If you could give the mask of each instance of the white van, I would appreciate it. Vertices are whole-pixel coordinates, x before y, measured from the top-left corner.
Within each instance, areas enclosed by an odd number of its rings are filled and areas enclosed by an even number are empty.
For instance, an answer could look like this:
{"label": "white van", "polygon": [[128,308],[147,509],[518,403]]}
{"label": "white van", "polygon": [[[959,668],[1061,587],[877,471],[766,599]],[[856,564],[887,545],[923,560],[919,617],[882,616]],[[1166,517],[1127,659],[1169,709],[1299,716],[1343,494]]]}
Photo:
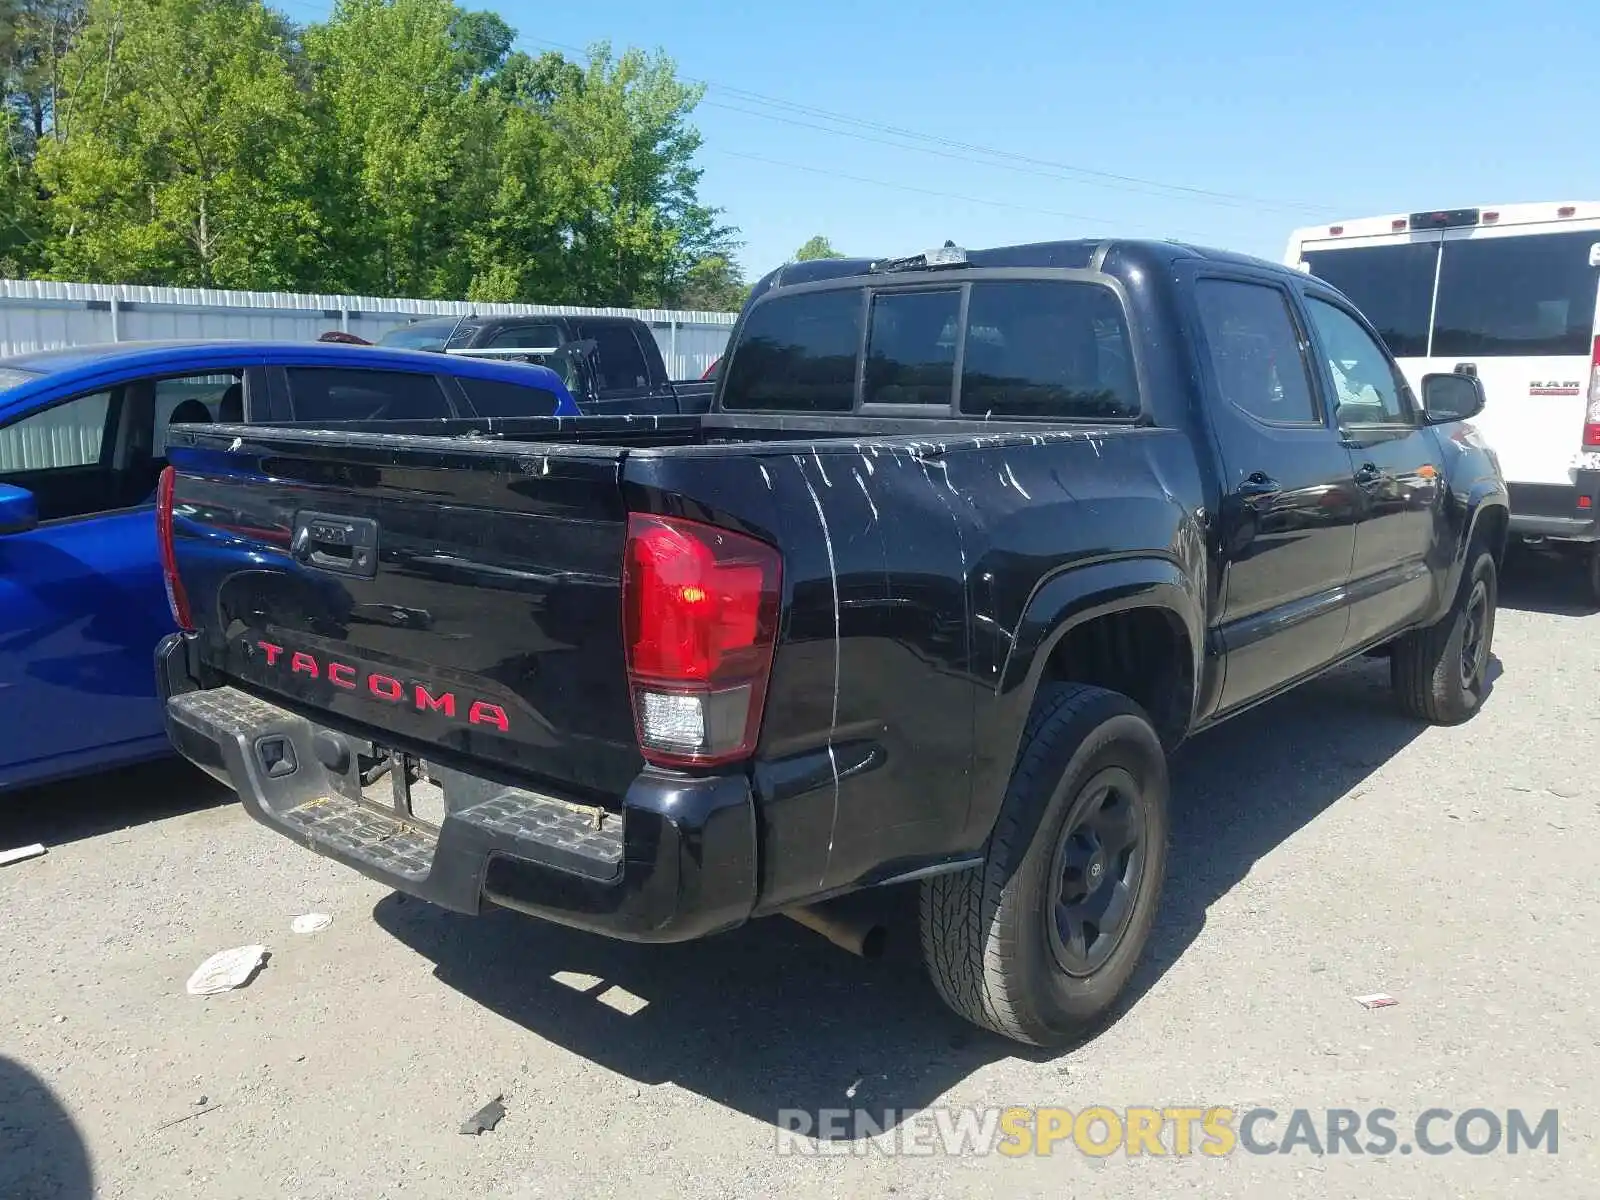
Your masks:
{"label": "white van", "polygon": [[1512,532],[1531,542],[1588,552],[1589,583],[1600,600],[1600,328],[1597,324],[1597,296],[1600,292],[1600,203],[1553,202],[1395,214],[1297,230],[1290,239],[1285,262],[1332,283],[1361,309],[1386,340],[1415,391],[1426,373],[1473,372],[1483,381],[1488,407],[1474,422],[1498,455],[1510,491]]}

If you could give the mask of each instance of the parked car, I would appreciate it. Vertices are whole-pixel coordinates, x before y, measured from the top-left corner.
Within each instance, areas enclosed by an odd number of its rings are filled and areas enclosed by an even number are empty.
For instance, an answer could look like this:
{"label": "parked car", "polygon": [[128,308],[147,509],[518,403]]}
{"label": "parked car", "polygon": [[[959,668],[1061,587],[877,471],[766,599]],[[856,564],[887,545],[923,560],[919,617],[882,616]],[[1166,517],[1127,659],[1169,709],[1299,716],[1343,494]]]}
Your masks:
{"label": "parked car", "polygon": [[[735,332],[711,415],[665,419],[626,446],[606,427],[527,421],[493,443],[238,428],[184,428],[172,455],[170,539],[161,547],[181,626],[157,656],[174,744],[234,788],[265,825],[395,888],[468,914],[494,904],[623,939],[673,942],[785,912],[863,950],[877,941],[834,897],[916,880],[927,970],[953,1010],[1019,1042],[1059,1045],[1107,1017],[1133,973],[1155,917],[1168,846],[1166,752],[1186,738],[1357,655],[1386,650],[1400,709],[1425,722],[1460,723],[1478,711],[1487,691],[1508,494],[1494,458],[1466,423],[1483,405],[1482,384],[1462,373],[1426,376],[1417,399],[1368,322],[1332,287],[1280,265],[1159,242],[1064,243],[788,265],[758,284]],[[201,552],[217,513],[265,566],[239,573]],[[384,627],[337,619],[360,604],[408,615]],[[338,548],[384,546],[358,570]]]}
{"label": "parked car", "polygon": [[1444,369],[1471,372],[1484,381],[1488,407],[1474,422],[1499,453],[1511,498],[1511,538],[1576,559],[1582,564],[1592,599],[1600,603],[1600,288],[1600,204],[1552,201],[1389,214],[1296,230],[1290,237],[1285,264],[1307,270],[1337,287],[1369,315],[1413,386],[1426,374]]}
{"label": "parked car", "polygon": [[0,651],[0,688],[8,717],[0,731],[0,790],[170,753],[149,664],[157,641],[173,629],[162,587],[154,517],[155,493],[173,423],[220,421],[323,425],[391,419],[392,428],[438,428],[441,418],[576,413],[572,399],[556,376],[544,368],[321,343],[177,342],[102,345],[36,353],[0,360]]}
{"label": "parked car", "polygon": [[713,387],[698,380],[671,381],[660,348],[648,324],[636,318],[613,316],[472,316],[464,318],[428,318],[389,331],[378,339],[379,345],[471,356],[512,358],[540,363],[558,371],[586,414],[656,414],[702,413],[708,411]]}

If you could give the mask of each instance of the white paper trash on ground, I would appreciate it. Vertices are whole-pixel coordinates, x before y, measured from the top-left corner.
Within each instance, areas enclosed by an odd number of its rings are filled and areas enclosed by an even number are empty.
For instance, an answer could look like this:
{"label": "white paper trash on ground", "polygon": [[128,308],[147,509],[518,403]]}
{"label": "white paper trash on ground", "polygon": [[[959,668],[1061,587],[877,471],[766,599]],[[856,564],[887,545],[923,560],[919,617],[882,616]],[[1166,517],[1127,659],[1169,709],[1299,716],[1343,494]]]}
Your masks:
{"label": "white paper trash on ground", "polygon": [[187,982],[187,993],[194,996],[203,996],[221,993],[237,988],[248,982],[264,960],[268,949],[262,945],[249,945],[219,952],[203,962]]}
{"label": "white paper trash on ground", "polygon": [[2,866],[40,856],[46,853],[46,848],[41,844],[36,844],[8,850],[0,851],[0,866]]}
{"label": "white paper trash on ground", "polygon": [[292,919],[291,927],[294,933],[301,934],[307,934],[317,932],[328,927],[331,922],[331,917],[325,914],[317,913],[308,913]]}

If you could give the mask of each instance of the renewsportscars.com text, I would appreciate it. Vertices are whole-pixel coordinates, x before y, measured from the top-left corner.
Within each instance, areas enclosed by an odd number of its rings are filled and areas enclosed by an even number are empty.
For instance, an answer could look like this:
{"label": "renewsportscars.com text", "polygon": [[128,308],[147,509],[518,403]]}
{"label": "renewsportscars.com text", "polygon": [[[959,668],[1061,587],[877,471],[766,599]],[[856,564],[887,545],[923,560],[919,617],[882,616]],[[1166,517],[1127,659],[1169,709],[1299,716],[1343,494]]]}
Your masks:
{"label": "renewsportscars.com text", "polygon": [[1387,1108],[1361,1110],[1346,1108],[1277,1110],[1261,1106],[1241,1111],[1228,1106],[1175,1106],[1115,1108],[1097,1105],[1075,1110],[1054,1107],[946,1108],[868,1111],[864,1109],[781,1110],[778,1117],[776,1151],[781,1155],[850,1154],[1000,1156],[1015,1157],[1073,1152],[1095,1157],[1126,1156],[1334,1155],[1350,1156],[1559,1153],[1559,1111],[1429,1108],[1409,1117]]}

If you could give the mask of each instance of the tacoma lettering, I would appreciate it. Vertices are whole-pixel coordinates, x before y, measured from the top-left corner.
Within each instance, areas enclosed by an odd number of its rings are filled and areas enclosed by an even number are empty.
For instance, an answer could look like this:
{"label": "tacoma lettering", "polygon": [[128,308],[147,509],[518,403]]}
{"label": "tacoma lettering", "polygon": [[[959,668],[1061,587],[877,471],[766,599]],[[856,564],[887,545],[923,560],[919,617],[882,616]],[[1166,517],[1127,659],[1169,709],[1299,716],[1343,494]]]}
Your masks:
{"label": "tacoma lettering", "polygon": [[289,651],[283,646],[260,640],[254,644],[264,653],[266,666],[317,679],[325,678],[332,685],[348,691],[364,692],[372,699],[391,704],[404,704],[409,699],[419,713],[436,714],[450,720],[464,720],[466,724],[491,726],[503,733],[509,732],[509,718],[503,706],[475,698],[461,698],[453,691],[439,690],[422,683],[404,681],[394,676],[378,672],[363,673],[358,667],[337,661],[320,659],[305,651]]}

